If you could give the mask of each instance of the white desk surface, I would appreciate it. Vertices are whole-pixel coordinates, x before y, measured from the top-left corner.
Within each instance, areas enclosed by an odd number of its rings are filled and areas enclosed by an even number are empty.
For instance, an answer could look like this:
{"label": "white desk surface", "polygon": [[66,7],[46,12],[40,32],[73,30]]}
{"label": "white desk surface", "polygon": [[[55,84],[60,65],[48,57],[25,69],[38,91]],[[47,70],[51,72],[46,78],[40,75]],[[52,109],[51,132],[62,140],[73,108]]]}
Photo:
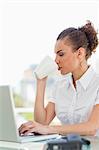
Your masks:
{"label": "white desk surface", "polygon": [[37,150],[43,150],[44,144],[45,143],[38,142],[34,142],[22,143],[18,143],[10,142],[0,141],[0,147],[1,149],[0,150],[3,150],[4,147],[4,150],[8,148],[10,150],[10,149],[12,150],[16,149],[14,150],[34,150],[32,149]]}
{"label": "white desk surface", "polygon": [[[11,142],[0,141],[0,150],[4,150],[2,149],[7,150],[43,150],[44,144],[44,142],[37,142],[23,143],[23,144]],[[93,137],[84,137],[90,140],[91,142],[91,150],[99,150],[99,138]]]}

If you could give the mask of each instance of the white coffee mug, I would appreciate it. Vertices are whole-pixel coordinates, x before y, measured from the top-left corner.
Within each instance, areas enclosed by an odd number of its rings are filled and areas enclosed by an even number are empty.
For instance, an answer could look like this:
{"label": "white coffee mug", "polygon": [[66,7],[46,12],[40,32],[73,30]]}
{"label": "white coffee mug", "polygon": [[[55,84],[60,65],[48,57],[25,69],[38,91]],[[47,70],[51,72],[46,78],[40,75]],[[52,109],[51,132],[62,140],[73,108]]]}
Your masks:
{"label": "white coffee mug", "polygon": [[49,75],[54,72],[57,72],[58,70],[58,66],[54,60],[49,56],[46,56],[40,63],[34,71],[35,75],[37,76],[37,78],[41,79]]}

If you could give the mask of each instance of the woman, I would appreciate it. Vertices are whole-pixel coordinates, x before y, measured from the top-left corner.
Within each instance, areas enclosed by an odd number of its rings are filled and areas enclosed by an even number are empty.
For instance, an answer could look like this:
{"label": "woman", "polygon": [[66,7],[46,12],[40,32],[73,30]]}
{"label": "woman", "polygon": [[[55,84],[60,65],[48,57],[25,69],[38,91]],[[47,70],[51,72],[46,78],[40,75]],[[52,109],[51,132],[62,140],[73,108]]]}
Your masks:
{"label": "woman", "polygon": [[[97,34],[91,22],[87,22],[84,26],[77,28],[79,29],[73,28],[68,28],[61,32],[57,38],[55,46],[56,59],[55,60],[58,65],[60,71],[62,75],[65,75],[61,80],[57,81],[53,89],[51,97],[49,102],[45,108],[44,105],[44,96],[47,78],[41,79],[42,80],[37,79],[37,90],[35,104],[34,114],[35,120],[34,122],[30,121],[20,126],[19,131],[20,135],[22,133],[27,134],[31,132],[36,132],[42,134],[51,134],[56,133],[64,135],[70,133],[77,133],[81,135],[95,135],[99,127],[99,77],[94,71],[91,66],[89,66],[87,62],[88,58],[92,55],[92,52],[95,52],[98,42]],[[62,124],[60,125],[49,125],[54,118],[56,116],[58,117]]]}

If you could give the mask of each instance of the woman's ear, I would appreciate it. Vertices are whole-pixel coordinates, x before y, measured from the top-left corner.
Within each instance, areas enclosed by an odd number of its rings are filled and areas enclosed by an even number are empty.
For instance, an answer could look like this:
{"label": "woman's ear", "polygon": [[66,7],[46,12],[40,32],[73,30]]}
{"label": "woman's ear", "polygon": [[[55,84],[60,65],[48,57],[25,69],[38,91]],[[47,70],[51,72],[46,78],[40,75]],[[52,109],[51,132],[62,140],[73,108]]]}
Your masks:
{"label": "woman's ear", "polygon": [[77,51],[77,55],[80,60],[81,60],[85,59],[86,55],[86,50],[82,47],[80,47]]}

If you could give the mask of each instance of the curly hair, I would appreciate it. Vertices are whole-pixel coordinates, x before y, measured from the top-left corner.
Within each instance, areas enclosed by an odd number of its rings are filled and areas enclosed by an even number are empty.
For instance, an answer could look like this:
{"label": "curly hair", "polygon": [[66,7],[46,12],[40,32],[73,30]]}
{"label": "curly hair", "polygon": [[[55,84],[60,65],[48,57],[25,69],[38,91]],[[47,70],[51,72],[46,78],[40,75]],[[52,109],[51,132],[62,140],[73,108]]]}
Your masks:
{"label": "curly hair", "polygon": [[79,48],[82,47],[86,49],[86,59],[88,59],[92,54],[92,52],[95,52],[99,42],[98,41],[97,33],[93,25],[90,21],[87,21],[87,22],[84,26],[76,28],[72,27],[68,28],[64,30],[58,35],[57,40],[61,40],[66,38],[67,39],[70,41],[73,47],[74,52],[75,51]]}

